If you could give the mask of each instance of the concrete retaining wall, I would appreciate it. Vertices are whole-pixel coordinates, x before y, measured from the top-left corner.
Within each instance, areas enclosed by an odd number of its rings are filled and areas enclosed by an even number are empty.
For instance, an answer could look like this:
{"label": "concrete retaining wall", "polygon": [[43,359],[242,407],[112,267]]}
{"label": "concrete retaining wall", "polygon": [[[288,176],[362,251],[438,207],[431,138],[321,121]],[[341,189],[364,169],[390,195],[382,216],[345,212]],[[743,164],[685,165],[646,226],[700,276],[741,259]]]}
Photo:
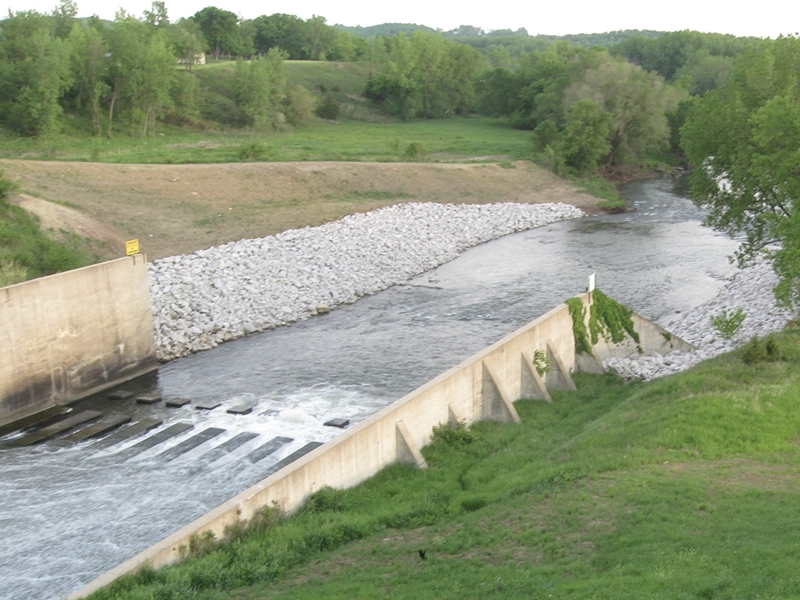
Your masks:
{"label": "concrete retaining wall", "polygon": [[67,403],[156,367],[146,259],[143,254],[128,257],[22,283],[0,289],[0,426],[58,405]]}
{"label": "concrete retaining wall", "polygon": [[[226,527],[244,519],[250,519],[261,507],[275,505],[285,513],[292,513],[314,492],[325,486],[345,488],[358,484],[394,462],[403,461],[426,467],[420,448],[430,443],[433,426],[454,421],[472,422],[485,419],[520,421],[512,402],[522,397],[549,398],[547,388],[575,388],[570,375],[577,368],[572,321],[568,306],[563,304],[429,382],[295,462],[233,498],[69,596],[69,600],[82,598],[122,576],[146,566],[158,568],[183,559],[192,537],[211,530],[217,538],[223,537]],[[640,345],[645,352],[662,351],[667,338],[660,334],[662,329],[637,315],[636,327],[641,337]],[[550,370],[541,378],[533,363],[537,349],[547,353]],[[601,342],[597,348],[599,357],[617,350]],[[587,308],[591,302],[589,294],[582,294],[582,300]],[[618,352],[639,352],[634,344]]]}

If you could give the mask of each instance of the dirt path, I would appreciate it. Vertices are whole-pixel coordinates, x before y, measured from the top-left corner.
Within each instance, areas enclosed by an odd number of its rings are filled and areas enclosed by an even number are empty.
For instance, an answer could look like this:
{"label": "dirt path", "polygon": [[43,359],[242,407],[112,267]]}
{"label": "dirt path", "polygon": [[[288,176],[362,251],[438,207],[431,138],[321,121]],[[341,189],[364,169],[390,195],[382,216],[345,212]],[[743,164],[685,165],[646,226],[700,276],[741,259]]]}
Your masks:
{"label": "dirt path", "polygon": [[339,162],[253,163],[178,165],[127,165],[96,163],[1,160],[0,169],[19,183],[24,193],[17,200],[23,206],[39,215],[44,226],[57,232],[62,229],[92,240],[92,247],[105,259],[124,255],[124,240],[138,238],[142,248],[151,259],[189,252],[243,238],[263,237],[288,229],[317,225],[356,212],[363,212],[399,202],[569,202],[589,212],[595,211],[598,199],[579,192],[568,183],[527,162],[515,162],[512,167],[483,163],[379,163]]}

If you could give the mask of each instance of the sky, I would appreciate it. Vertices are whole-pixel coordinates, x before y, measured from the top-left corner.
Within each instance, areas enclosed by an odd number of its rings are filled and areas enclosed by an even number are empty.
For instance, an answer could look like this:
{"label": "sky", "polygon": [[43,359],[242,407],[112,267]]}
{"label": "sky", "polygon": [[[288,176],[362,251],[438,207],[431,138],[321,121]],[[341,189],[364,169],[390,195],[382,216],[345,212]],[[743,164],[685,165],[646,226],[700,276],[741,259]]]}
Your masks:
{"label": "sky", "polygon": [[[398,2],[342,0],[279,0],[263,3],[246,0],[228,0],[216,3],[212,0],[165,0],[171,21],[190,16],[206,6],[213,6],[234,12],[245,19],[282,12],[306,19],[314,15],[324,16],[329,24],[369,26],[384,23],[415,23],[444,30],[454,29],[461,25],[472,25],[487,30],[524,28],[532,35],[540,34],[561,35],[579,33],[598,33],[629,29],[672,31],[688,29],[704,32],[728,33],[739,36],[776,37],[782,34],[796,35],[800,30],[800,3],[795,0],[762,0],[754,2],[721,2],[717,0],[674,0],[670,2],[649,2],[645,0],[582,0],[537,2],[533,1],[499,1],[435,2],[428,0],[402,0]],[[121,7],[138,18],[150,5],[152,0],[77,0],[79,16],[97,15],[105,19],[113,19],[115,11]],[[35,10],[50,13],[59,0],[0,0],[0,15],[4,17],[11,11]]]}

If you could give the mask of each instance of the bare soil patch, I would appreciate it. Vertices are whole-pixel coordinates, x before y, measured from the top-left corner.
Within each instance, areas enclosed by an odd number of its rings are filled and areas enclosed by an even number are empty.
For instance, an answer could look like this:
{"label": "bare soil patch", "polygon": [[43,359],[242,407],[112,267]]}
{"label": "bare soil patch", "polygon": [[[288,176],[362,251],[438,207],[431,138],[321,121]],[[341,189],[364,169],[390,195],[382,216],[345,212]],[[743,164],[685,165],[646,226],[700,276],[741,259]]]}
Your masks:
{"label": "bare soil patch", "polygon": [[1,160],[0,169],[22,186],[20,204],[39,215],[45,228],[75,232],[79,236],[100,242],[93,245],[104,260],[124,255],[124,240],[137,238],[150,259],[186,253],[240,239],[262,237],[295,228],[318,225],[351,214],[402,202],[482,203],[507,202],[566,202],[595,213],[599,199],[584,193],[545,170],[525,161],[505,165],[485,163],[402,163],[318,162],[163,165],[131,165],[79,162]]}

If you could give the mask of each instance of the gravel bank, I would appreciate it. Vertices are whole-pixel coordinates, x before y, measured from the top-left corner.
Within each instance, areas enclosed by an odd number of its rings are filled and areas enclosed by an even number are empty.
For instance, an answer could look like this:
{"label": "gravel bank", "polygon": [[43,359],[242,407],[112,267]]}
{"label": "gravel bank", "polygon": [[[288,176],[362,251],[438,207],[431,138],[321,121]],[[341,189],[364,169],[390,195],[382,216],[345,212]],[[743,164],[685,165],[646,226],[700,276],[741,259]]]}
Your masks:
{"label": "gravel bank", "polygon": [[[625,359],[612,359],[605,362],[605,366],[613,368],[625,378],[641,378],[647,380],[684,370],[703,360],[731,350],[746,343],[754,336],[761,336],[782,329],[791,317],[790,313],[777,306],[772,291],[777,282],[777,276],[768,262],[759,262],[753,267],[737,271],[716,297],[677,319],[660,325],[697,347],[694,352],[674,352],[664,355],[645,356]],[[726,340],[720,336],[711,319],[726,310],[729,315],[734,312],[741,307],[747,316],[734,339]]]}
{"label": "gravel bank", "polygon": [[149,271],[158,359],[168,360],[213,347],[223,342],[299,320],[385,289],[447,262],[469,247],[516,232],[546,225],[561,220],[583,216],[582,210],[567,204],[528,204],[508,203],[473,205],[406,203],[351,216],[320,226],[287,231],[274,236],[238,241],[188,254],[153,261]]}

